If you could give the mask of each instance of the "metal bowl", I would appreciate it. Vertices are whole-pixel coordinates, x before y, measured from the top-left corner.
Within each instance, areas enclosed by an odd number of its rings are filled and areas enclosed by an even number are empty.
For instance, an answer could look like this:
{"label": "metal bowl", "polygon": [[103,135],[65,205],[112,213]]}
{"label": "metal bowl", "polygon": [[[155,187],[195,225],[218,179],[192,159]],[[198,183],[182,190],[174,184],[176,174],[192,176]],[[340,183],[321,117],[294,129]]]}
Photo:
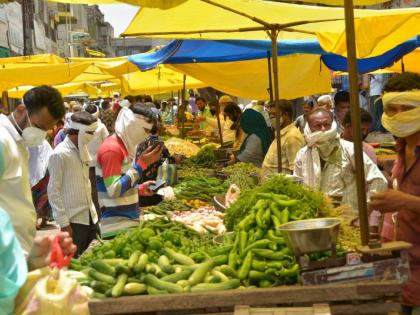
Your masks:
{"label": "metal bowl", "polygon": [[213,204],[216,210],[221,212],[225,212],[226,208],[225,201],[225,196],[220,195],[218,196],[214,196],[213,200]]}
{"label": "metal bowl", "polygon": [[282,233],[289,248],[297,256],[307,253],[322,251],[332,249],[336,244],[339,231],[340,220],[335,218],[322,218],[318,219],[312,219],[296,221],[287,223],[280,226],[279,229]]}

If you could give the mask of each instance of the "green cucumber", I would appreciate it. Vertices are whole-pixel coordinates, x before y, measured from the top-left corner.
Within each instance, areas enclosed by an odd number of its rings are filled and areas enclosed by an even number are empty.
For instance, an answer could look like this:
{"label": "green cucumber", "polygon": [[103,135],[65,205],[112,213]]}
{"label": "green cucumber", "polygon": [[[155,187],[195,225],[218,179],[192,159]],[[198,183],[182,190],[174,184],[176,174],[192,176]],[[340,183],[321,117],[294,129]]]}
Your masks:
{"label": "green cucumber", "polygon": [[117,279],[117,282],[112,289],[112,297],[118,297],[122,295],[124,288],[128,278],[128,275],[123,273],[124,274],[120,274]]}
{"label": "green cucumber", "polygon": [[232,268],[228,265],[221,265],[223,266],[219,266],[218,269],[219,270],[227,276],[229,277],[236,278],[238,277],[237,272]]}
{"label": "green cucumber", "polygon": [[125,285],[123,291],[124,294],[131,295],[136,295],[143,294],[147,292],[147,285],[140,283],[130,282],[126,284]]}
{"label": "green cucumber", "polygon": [[191,292],[195,293],[199,292],[216,291],[222,291],[231,289],[235,289],[239,287],[240,283],[241,282],[237,279],[232,279],[227,281],[218,283],[201,283],[196,285],[191,288]]}
{"label": "green cucumber", "polygon": [[169,292],[165,290],[160,290],[151,286],[147,286],[147,292],[149,295],[153,295],[168,294]]}
{"label": "green cucumber", "polygon": [[128,262],[128,268],[132,269],[137,263],[141,254],[140,251],[136,250],[130,255]]}
{"label": "green cucumber", "polygon": [[187,268],[181,271],[182,272],[174,273],[172,274],[161,278],[161,280],[169,282],[176,283],[181,280],[186,280],[190,277],[194,270],[191,268]]}
{"label": "green cucumber", "polygon": [[209,260],[199,265],[199,266],[191,275],[188,280],[191,286],[193,286],[199,283],[201,283],[206,276],[208,272],[209,272],[213,265],[213,261],[211,260]]}
{"label": "green cucumber", "polygon": [[113,267],[101,260],[95,260],[90,263],[90,265],[91,267],[100,272],[114,277],[116,269]]}
{"label": "green cucumber", "polygon": [[145,276],[145,283],[149,286],[153,287],[160,290],[164,290],[170,293],[182,293],[184,289],[180,286],[174,283],[163,281],[154,276],[150,274],[149,274]]}
{"label": "green cucumber", "polygon": [[161,255],[158,260],[158,264],[164,273],[170,274],[174,273],[175,269],[170,263],[168,257],[164,255]]}
{"label": "green cucumber", "polygon": [[165,254],[167,256],[179,263],[183,265],[191,265],[195,264],[194,260],[193,260],[189,257],[185,255],[178,253],[177,252],[173,250],[168,248],[164,248],[163,251]]}
{"label": "green cucumber", "polygon": [[111,276],[100,272],[94,269],[90,269],[92,270],[89,270],[89,277],[90,277],[95,280],[103,282],[114,285],[116,282],[115,278]]}
{"label": "green cucumber", "polygon": [[136,264],[133,268],[134,272],[137,273],[137,274],[142,272],[145,268],[148,262],[148,255],[146,254],[142,254],[139,258],[137,263]]}

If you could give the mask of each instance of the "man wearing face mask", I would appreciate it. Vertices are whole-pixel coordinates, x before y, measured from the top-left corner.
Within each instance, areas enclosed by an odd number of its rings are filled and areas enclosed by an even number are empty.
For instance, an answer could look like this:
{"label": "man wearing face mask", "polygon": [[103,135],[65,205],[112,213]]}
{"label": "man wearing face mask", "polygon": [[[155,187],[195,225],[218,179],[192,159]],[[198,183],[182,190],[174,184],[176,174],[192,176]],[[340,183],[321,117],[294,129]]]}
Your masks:
{"label": "man wearing face mask", "polygon": [[[287,100],[279,100],[280,114],[281,151],[282,165],[282,173],[289,174],[293,173],[295,159],[297,152],[306,144],[303,136],[292,120],[293,108],[293,104]],[[278,172],[277,154],[277,143],[275,139],[271,144],[262,164],[261,177],[264,178],[268,175]]]}
{"label": "man wearing face mask", "polygon": [[369,206],[370,210],[378,210],[385,213],[384,224],[382,235],[384,236],[386,226],[392,225],[392,212],[397,212],[396,240],[405,241],[414,245],[409,249],[410,269],[410,276],[408,281],[403,284],[402,299],[402,314],[406,315],[415,314],[420,314],[420,194],[420,75],[413,73],[406,72],[390,79],[384,87],[384,93],[382,98],[384,109],[382,120],[383,127],[397,137],[397,149],[398,155],[392,171],[392,183],[393,189],[372,196]]}
{"label": "man wearing face mask", "polygon": [[19,241],[24,251],[28,253],[32,246],[36,231],[36,213],[32,200],[29,176],[28,153],[26,148],[40,145],[45,138],[48,130],[52,129],[59,119],[63,118],[65,111],[62,97],[58,90],[48,86],[38,86],[25,93],[22,103],[8,117],[0,113],[0,207],[6,210],[10,216]]}
{"label": "man wearing face mask", "polygon": [[50,178],[48,186],[48,196],[49,200],[55,220],[62,230],[67,232],[72,236],[77,247],[77,256],[81,255],[86,249],[99,232],[98,218],[91,194],[91,184],[89,178],[89,166],[92,159],[88,150],[88,145],[91,141],[97,128],[97,118],[85,111],[72,114],[71,118],[66,126],[67,130],[67,137],[53,151],[49,159],[48,168],[50,174]]}
{"label": "man wearing face mask", "polygon": [[[373,121],[372,117],[369,112],[361,108],[361,123],[362,139],[365,140],[369,133],[369,130]],[[343,122],[344,129],[341,135],[341,138],[348,141],[353,142],[353,132],[351,120],[351,113],[352,112],[348,111],[345,116]],[[371,145],[364,141],[363,142],[363,150],[376,165],[377,163],[377,157],[374,149]]]}
{"label": "man wearing face mask", "polygon": [[97,153],[96,173],[99,202],[102,211],[101,224],[101,231],[104,237],[112,236],[119,231],[138,226],[140,213],[139,208],[139,195],[152,196],[153,192],[148,188],[152,181],[138,184],[142,174],[149,166],[160,159],[162,146],[150,147],[143,152],[137,160],[135,160],[136,146],[147,138],[153,126],[155,117],[152,111],[139,103],[128,108],[124,106],[119,113],[115,125],[115,134],[105,139]]}
{"label": "man wearing face mask", "polygon": [[[307,145],[298,152],[295,161],[294,174],[302,178],[306,184],[312,188],[323,192],[330,197],[338,204],[350,205],[351,209],[347,214],[355,217],[358,215],[357,192],[355,169],[354,148],[352,143],[342,139],[337,132],[337,127],[330,110],[322,108],[317,108],[308,115],[308,122],[305,127],[304,134]],[[385,178],[377,167],[367,155],[363,154],[365,177],[368,196],[373,192],[384,191],[387,187],[387,182]]]}

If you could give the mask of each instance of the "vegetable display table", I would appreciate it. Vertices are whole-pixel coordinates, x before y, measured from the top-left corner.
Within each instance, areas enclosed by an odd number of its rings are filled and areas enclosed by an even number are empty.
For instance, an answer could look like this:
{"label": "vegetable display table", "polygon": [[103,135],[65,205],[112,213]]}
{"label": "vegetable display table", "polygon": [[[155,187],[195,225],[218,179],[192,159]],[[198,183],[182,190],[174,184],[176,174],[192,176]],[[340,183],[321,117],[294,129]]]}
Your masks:
{"label": "vegetable display table", "polygon": [[89,304],[91,315],[108,314],[154,314],[158,315],[165,314],[169,315],[178,314],[233,314],[235,305],[244,305],[270,307],[283,306],[311,306],[315,303],[329,303],[332,314],[384,314],[399,310],[399,303],[401,284],[397,281],[377,281],[342,284],[337,284],[302,286],[301,285],[287,286],[265,289],[240,289],[217,292],[193,293],[158,295],[150,295],[123,297],[115,299],[111,298],[102,300],[92,300]]}

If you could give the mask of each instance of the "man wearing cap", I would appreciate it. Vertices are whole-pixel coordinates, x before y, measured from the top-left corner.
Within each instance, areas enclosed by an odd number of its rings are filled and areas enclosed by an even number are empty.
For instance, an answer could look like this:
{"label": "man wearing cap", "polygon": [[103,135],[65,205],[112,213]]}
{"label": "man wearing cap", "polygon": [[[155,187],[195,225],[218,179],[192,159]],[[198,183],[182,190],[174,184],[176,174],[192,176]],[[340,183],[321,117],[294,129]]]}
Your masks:
{"label": "man wearing cap", "polygon": [[64,140],[53,151],[49,159],[48,168],[50,174],[50,178],[48,186],[48,196],[49,200],[55,220],[62,230],[67,232],[72,236],[77,247],[77,256],[81,255],[86,249],[99,232],[97,213],[91,195],[91,186],[89,178],[89,166],[91,159],[87,146],[92,139],[97,128],[97,119],[87,112],[83,111],[72,114],[67,126],[67,135]]}
{"label": "man wearing cap", "polygon": [[392,212],[397,212],[397,219],[396,236],[397,240],[409,242],[413,245],[409,250],[410,268],[410,279],[403,284],[402,301],[402,314],[420,314],[420,192],[420,75],[413,73],[406,72],[390,79],[384,87],[384,93],[382,98],[384,109],[382,117],[382,125],[397,138],[397,148],[398,156],[392,171],[392,190],[372,195],[369,210],[378,210],[385,213],[384,224],[382,235],[386,233],[392,223]]}

